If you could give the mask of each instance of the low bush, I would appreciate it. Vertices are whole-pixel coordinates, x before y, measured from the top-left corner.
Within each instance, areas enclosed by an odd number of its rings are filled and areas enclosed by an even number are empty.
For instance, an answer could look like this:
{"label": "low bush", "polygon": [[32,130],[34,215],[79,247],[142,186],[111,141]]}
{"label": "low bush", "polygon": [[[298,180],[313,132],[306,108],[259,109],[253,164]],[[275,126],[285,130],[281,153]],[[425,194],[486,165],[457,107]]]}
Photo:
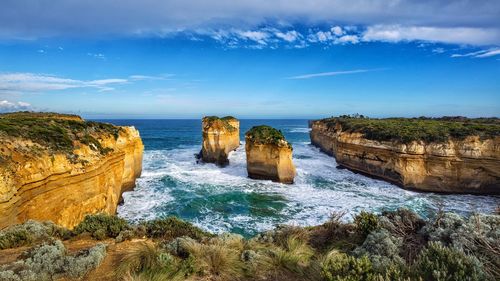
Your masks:
{"label": "low bush", "polygon": [[204,237],[210,237],[214,235],[206,232],[195,226],[190,223],[186,222],[175,217],[167,217],[153,220],[142,223],[146,230],[146,237],[167,239],[168,240],[183,236],[187,236],[198,240]]}
{"label": "low bush", "polygon": [[359,258],[353,257],[343,253],[338,252],[337,250],[333,250],[325,257],[321,265],[322,273],[325,280],[330,281],[366,281],[373,280],[374,274],[370,260],[365,255]]}
{"label": "low bush", "polygon": [[58,226],[51,222],[40,222],[32,220],[25,221],[25,223],[11,226],[5,229],[0,231],[0,249],[5,249],[28,245],[38,242],[45,241],[52,237],[63,239],[67,239],[72,236],[72,232],[65,228]]}
{"label": "low bush", "polygon": [[50,281],[66,277],[75,278],[81,278],[89,271],[97,267],[102,261],[106,255],[106,246],[103,244],[99,244],[94,247],[87,250],[83,250],[73,256],[67,254],[65,247],[61,241],[56,240],[50,243],[46,243],[31,249],[24,253],[19,260],[10,264],[0,266],[0,280],[43,281]]}
{"label": "low bush", "polygon": [[386,229],[382,229],[370,233],[362,245],[356,248],[353,252],[354,256],[360,257],[367,256],[371,261],[375,270],[380,273],[383,273],[394,264],[398,265],[405,265],[404,260],[399,256],[400,248],[402,245],[402,239],[392,236]]}
{"label": "low bush", "polygon": [[75,227],[74,232],[80,234],[86,232],[91,234],[95,238],[99,240],[104,239],[108,237],[115,238],[123,231],[129,229],[130,227],[127,222],[123,219],[116,216],[104,214],[98,214],[94,215],[87,215],[82,222]]}
{"label": "low bush", "polygon": [[364,235],[368,235],[371,232],[379,228],[379,223],[378,218],[375,214],[362,211],[354,218],[354,222],[359,232]]}
{"label": "low bush", "polygon": [[445,246],[438,242],[432,242],[420,253],[415,267],[416,275],[421,277],[425,280],[446,281],[460,281],[467,280],[471,281],[480,280],[486,280],[486,275],[483,266],[476,257],[467,255],[461,251]]}

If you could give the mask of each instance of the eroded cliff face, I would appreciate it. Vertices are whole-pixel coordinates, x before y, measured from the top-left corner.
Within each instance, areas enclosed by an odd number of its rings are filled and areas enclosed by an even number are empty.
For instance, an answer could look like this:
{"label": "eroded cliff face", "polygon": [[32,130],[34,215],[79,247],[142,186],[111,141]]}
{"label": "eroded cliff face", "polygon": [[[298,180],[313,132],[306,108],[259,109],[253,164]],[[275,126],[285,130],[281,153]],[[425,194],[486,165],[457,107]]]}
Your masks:
{"label": "eroded cliff face", "polygon": [[[132,127],[122,127],[117,135],[92,133],[98,143],[81,142],[73,140],[74,150],[69,154],[60,152],[56,152],[28,139],[0,134],[0,229],[12,224],[24,222],[29,219],[44,220],[50,220],[57,224],[70,228],[78,224],[87,214],[102,213],[115,214],[122,192],[132,189],[135,185],[135,179],[140,176],[142,168],[142,161],[143,145],[138,131]],[[84,122],[76,120],[72,120],[76,122]],[[93,132],[90,126],[89,131]]]}
{"label": "eroded cliff face", "polygon": [[292,160],[292,146],[284,139],[276,139],[272,141],[268,139],[261,140],[259,136],[252,135],[252,131],[255,127],[246,133],[246,142],[245,146],[247,163],[247,171],[249,177],[254,179],[271,180],[277,182],[290,184],[294,182],[294,178],[296,174],[296,170]]}
{"label": "eroded cliff face", "polygon": [[360,133],[344,132],[339,124],[330,128],[320,120],[310,122],[311,130],[310,135],[312,144],[318,147],[327,154],[334,156],[338,164],[349,169],[389,181],[402,187],[415,190],[451,193],[500,194],[500,138],[481,139],[477,136],[469,136],[462,140],[449,140],[443,143],[426,143],[422,141],[414,141],[408,144],[393,142],[368,140]]}
{"label": "eroded cliff face", "polygon": [[221,166],[227,165],[229,163],[228,156],[230,152],[238,148],[240,144],[239,131],[239,120],[231,117],[217,118],[219,117],[204,117],[202,121],[202,134],[203,140],[201,153],[201,157],[204,162],[211,163],[215,163]]}

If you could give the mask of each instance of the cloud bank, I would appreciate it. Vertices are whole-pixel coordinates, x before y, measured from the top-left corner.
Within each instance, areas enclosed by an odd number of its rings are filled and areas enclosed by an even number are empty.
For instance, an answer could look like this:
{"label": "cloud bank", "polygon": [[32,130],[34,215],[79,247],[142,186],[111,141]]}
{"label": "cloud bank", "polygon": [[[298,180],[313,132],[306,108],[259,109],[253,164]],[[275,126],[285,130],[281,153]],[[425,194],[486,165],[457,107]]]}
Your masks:
{"label": "cloud bank", "polygon": [[10,112],[19,111],[23,111],[30,110],[32,109],[31,104],[24,102],[12,102],[5,100],[0,100],[0,113]]}
{"label": "cloud bank", "polygon": [[166,79],[165,76],[132,75],[126,78],[113,78],[94,80],[82,80],[70,79],[47,74],[29,73],[0,73],[0,93],[14,93],[37,92],[41,92],[63,90],[79,88],[91,88],[100,91],[110,91],[115,89],[114,86],[144,80],[155,80]]}
{"label": "cloud bank", "polygon": [[[260,32],[257,27],[265,25],[288,29],[296,24],[304,24],[310,26],[321,24],[332,26],[358,26],[365,30],[357,34],[346,34],[344,29],[333,28],[316,35],[318,41],[338,40],[338,43],[356,43],[361,40],[397,42],[407,40],[422,40],[448,43],[477,45],[500,44],[500,2],[496,0],[463,0],[459,1],[413,0],[348,0],[313,0],[305,2],[301,0],[243,0],[239,1],[221,0],[206,1],[202,0],[145,0],[141,1],[123,0],[79,1],[73,0],[4,0],[1,5],[0,14],[0,38],[7,39],[25,38],[23,39],[57,36],[166,36],[173,33],[184,32],[193,32],[197,30],[224,30],[237,29],[241,31],[238,38],[255,41],[258,45],[268,44],[268,34]],[[310,34],[299,34],[292,30],[275,32],[272,36],[288,42],[293,42]]]}

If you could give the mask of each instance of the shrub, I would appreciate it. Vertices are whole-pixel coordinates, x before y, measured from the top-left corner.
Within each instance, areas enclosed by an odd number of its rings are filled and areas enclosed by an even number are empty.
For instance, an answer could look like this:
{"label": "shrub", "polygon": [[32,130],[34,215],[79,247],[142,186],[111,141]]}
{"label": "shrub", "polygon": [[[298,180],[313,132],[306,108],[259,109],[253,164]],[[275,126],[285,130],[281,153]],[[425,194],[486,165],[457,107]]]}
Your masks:
{"label": "shrub", "polygon": [[93,237],[99,240],[105,239],[107,237],[105,236],[114,238],[118,236],[120,232],[129,228],[128,223],[123,219],[116,216],[109,215],[105,214],[97,214],[95,215],[89,215],[85,216],[84,220],[74,229],[75,233],[80,234],[84,232],[91,233]]}
{"label": "shrub", "polygon": [[149,221],[143,223],[146,229],[146,236],[153,238],[161,238],[170,240],[177,237],[186,236],[193,238],[198,240],[204,237],[210,237],[214,235],[206,232],[195,226],[190,223],[181,220],[175,217],[168,217],[166,218],[162,218]]}
{"label": "shrub", "polygon": [[441,245],[443,244],[435,242],[430,242],[427,248],[423,250],[418,258],[416,265],[416,275],[420,276],[425,280],[447,281],[478,280],[485,280],[486,276],[485,275],[483,266],[475,257],[467,255],[461,251]]}
{"label": "shrub", "polygon": [[57,240],[50,243],[46,243],[31,249],[24,253],[21,257],[22,259],[7,265],[0,266],[0,272],[8,272],[0,275],[0,280],[27,280],[32,281],[38,280],[42,281],[59,279],[64,277],[81,278],[90,270],[97,267],[102,261],[106,254],[106,246],[101,243],[90,249],[81,251],[74,256],[68,256],[65,248],[61,241]]}
{"label": "shrub", "polygon": [[369,234],[361,246],[357,247],[353,252],[356,256],[360,257],[367,256],[371,261],[375,270],[382,273],[394,264],[403,265],[404,263],[403,259],[399,255],[399,250],[402,243],[401,239],[393,236],[385,229],[380,229],[382,230],[375,231]]}
{"label": "shrub", "polygon": [[321,265],[322,273],[323,277],[328,281],[366,281],[371,280],[374,274],[370,260],[365,256],[360,258],[356,258],[340,252],[334,250],[328,253]]}
{"label": "shrub", "polygon": [[427,242],[424,235],[422,234],[421,230],[425,225],[425,221],[414,212],[403,208],[395,211],[384,211],[379,218],[379,223],[381,227],[389,231],[391,235],[398,238],[402,241],[400,251],[400,255],[408,262],[412,262]]}
{"label": "shrub", "polygon": [[475,214],[466,219],[452,213],[444,213],[436,219],[434,223],[428,225],[424,229],[431,241],[438,241],[444,243],[444,245],[449,246],[474,256],[478,258],[481,262],[485,264],[485,270],[489,277],[495,279],[500,279],[500,260],[498,257],[500,254],[500,216],[495,215]]}
{"label": "shrub", "polygon": [[52,237],[67,239],[71,237],[72,233],[68,229],[58,226],[51,222],[40,222],[32,220],[25,221],[25,223],[11,226],[1,231],[0,232],[0,249],[4,249],[22,246],[31,244],[35,242],[45,241]]}
{"label": "shrub", "polygon": [[355,217],[354,222],[356,225],[359,232],[365,235],[367,235],[371,232],[379,228],[379,225],[378,218],[375,214],[363,211]]}

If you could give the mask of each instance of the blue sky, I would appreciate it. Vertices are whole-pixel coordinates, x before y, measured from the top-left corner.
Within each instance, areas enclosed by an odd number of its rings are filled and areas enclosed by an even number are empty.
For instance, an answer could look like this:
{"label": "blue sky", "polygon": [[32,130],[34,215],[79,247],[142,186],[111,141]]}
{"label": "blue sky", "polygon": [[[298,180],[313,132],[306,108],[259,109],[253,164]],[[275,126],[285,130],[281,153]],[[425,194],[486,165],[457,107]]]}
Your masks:
{"label": "blue sky", "polygon": [[374,117],[463,115],[470,116],[500,116],[500,3],[496,1],[320,1],[311,1],[309,6],[296,1],[241,1],[237,3],[222,1],[112,1],[45,1],[2,1],[0,12],[0,111],[31,110],[77,113],[89,118],[198,118],[204,115],[233,115],[242,118],[315,118],[341,114],[359,113]]}

